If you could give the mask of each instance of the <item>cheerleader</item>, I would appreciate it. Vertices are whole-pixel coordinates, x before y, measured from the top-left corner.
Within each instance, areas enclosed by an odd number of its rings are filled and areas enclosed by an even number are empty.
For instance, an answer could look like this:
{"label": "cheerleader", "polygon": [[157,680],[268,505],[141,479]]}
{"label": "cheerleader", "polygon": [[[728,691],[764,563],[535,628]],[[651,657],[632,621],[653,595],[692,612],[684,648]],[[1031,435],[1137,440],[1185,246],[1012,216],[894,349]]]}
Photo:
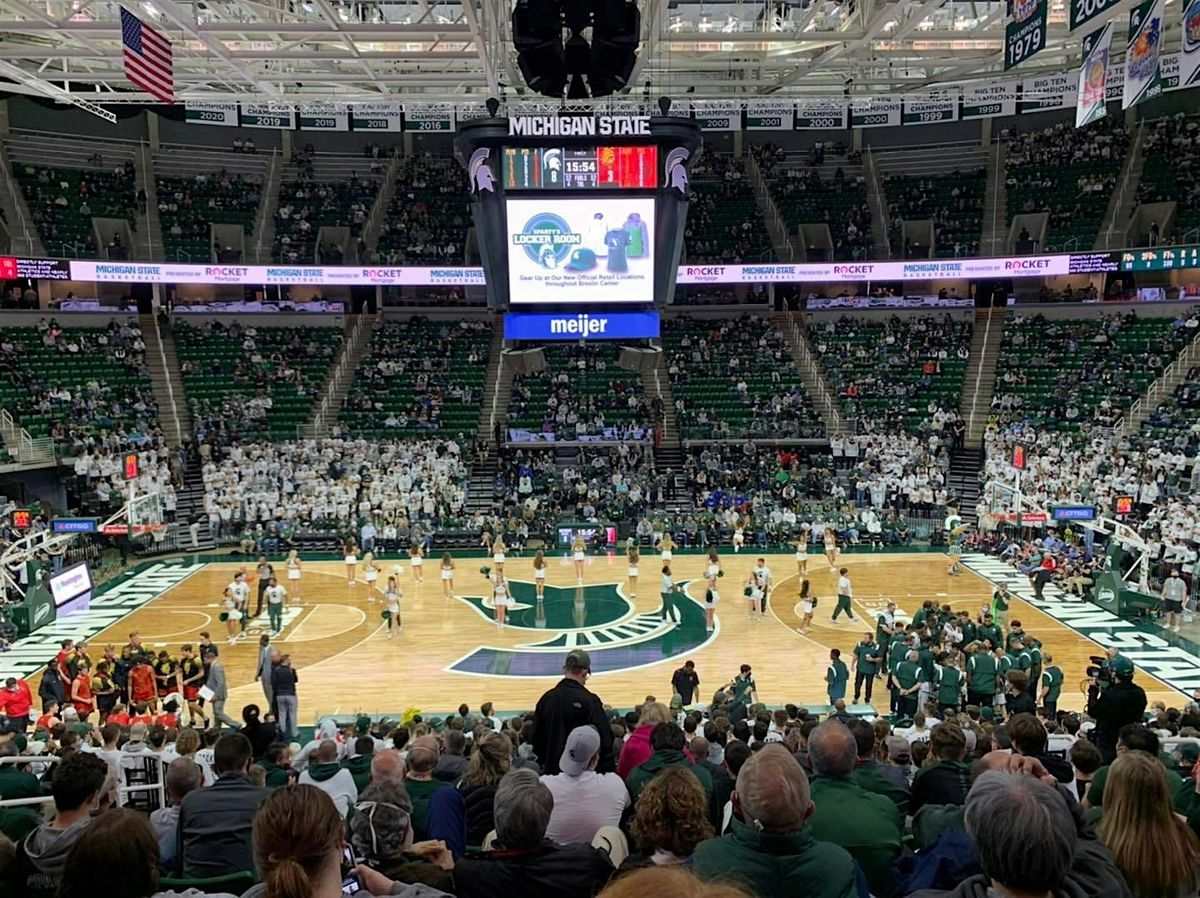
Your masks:
{"label": "cheerleader", "polygon": [[673,560],[673,550],[676,546],[670,532],[664,532],[662,536],[655,544],[655,548],[660,551],[660,560],[665,564]]}
{"label": "cheerleader", "polygon": [[733,551],[737,554],[744,545],[744,520],[740,517],[736,520],[733,533],[732,540]]}
{"label": "cheerleader", "polygon": [[367,586],[368,598],[369,603],[374,603],[374,594],[381,567],[375,563],[373,552],[369,551],[364,553],[363,558],[363,564],[364,580]]}
{"label": "cheerleader", "polygon": [[760,600],[762,599],[763,593],[758,583],[758,579],[752,571],[746,579],[744,586],[744,594],[748,603],[748,618],[752,620],[756,619]]}
{"label": "cheerleader", "polygon": [[630,543],[627,548],[627,572],[629,595],[632,598],[636,598],[637,592],[637,585],[639,573],[639,552],[638,548],[635,544]]}
{"label": "cheerleader", "polygon": [[586,556],[586,542],[580,533],[576,533],[572,543],[571,549],[574,567],[578,583],[583,583],[583,578],[584,567]]}
{"label": "cheerleader", "polygon": [[238,608],[239,602],[228,587],[223,596],[223,611],[220,617],[226,622],[228,642],[231,646],[237,642],[239,631],[239,623],[244,614]]}
{"label": "cheerleader", "polygon": [[808,579],[802,579],[799,596],[801,611],[803,616],[800,628],[800,632],[806,632],[811,626],[815,604],[815,599],[810,596],[810,585]]}
{"label": "cheerleader", "polygon": [[409,552],[410,562],[413,578],[415,583],[419,584],[423,583],[423,566],[424,552],[421,544],[415,544],[410,547]]}
{"label": "cheerleader", "polygon": [[832,527],[826,527],[824,534],[824,554],[830,566],[830,572],[837,572],[836,560],[838,553],[836,530]]}
{"label": "cheerleader", "polygon": [[720,599],[717,587],[717,580],[723,575],[720,567],[718,555],[716,549],[710,549],[708,556],[708,564],[705,570],[706,586],[705,598],[706,632],[713,632],[715,628],[714,624],[715,610]]}
{"label": "cheerleader", "polygon": [[403,591],[399,586],[396,576],[388,576],[385,594],[386,614],[388,622],[388,640],[399,633],[402,627],[400,609],[400,600],[403,595]]}
{"label": "cheerleader", "polygon": [[795,547],[795,560],[797,564],[798,577],[802,579],[807,575],[808,554],[808,538],[807,533],[802,533],[800,538],[793,543]]}
{"label": "cheerleader", "polygon": [[453,588],[454,566],[453,560],[450,552],[445,552],[441,560],[441,579],[443,587],[444,596],[447,600],[453,597]]}
{"label": "cheerleader", "polygon": [[503,629],[506,621],[507,609],[511,602],[511,592],[507,579],[501,574],[497,572],[492,575],[493,583],[493,599],[495,610],[495,619],[498,628]]}
{"label": "cheerleader", "polygon": [[301,579],[302,571],[302,562],[299,556],[298,550],[292,548],[289,553],[286,560],[287,580],[289,584],[289,593],[292,604],[300,602],[299,591],[299,583]]}
{"label": "cheerleader", "polygon": [[539,604],[543,601],[546,575],[546,564],[543,550],[539,549],[536,553],[533,562],[536,595],[536,599]]}
{"label": "cheerleader", "polygon": [[344,546],[344,560],[346,567],[348,585],[354,585],[356,582],[356,569],[358,560],[357,555],[358,549],[353,541],[347,541]]}
{"label": "cheerleader", "polygon": [[501,535],[497,535],[491,542],[492,559],[495,572],[498,576],[503,576],[503,572],[507,548]]}

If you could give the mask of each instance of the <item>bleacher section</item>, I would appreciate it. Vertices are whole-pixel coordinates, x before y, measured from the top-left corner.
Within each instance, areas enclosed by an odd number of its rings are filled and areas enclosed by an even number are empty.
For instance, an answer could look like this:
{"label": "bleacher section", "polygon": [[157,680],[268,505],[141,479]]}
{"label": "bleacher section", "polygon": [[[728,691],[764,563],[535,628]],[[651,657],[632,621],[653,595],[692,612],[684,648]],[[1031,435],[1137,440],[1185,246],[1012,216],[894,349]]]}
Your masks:
{"label": "bleacher section", "polygon": [[741,263],[773,260],[774,255],[769,236],[754,194],[746,175],[744,162],[729,154],[705,153],[690,173],[690,202],[685,233],[685,255],[688,262],[704,262]]}
{"label": "bleacher section", "polygon": [[1093,246],[1129,146],[1129,138],[1120,116],[1110,116],[1082,128],[1061,123],[1050,128],[1011,136],[1006,165],[1007,207],[1010,224],[1014,216],[1024,213],[1049,212],[1044,251],[1087,251]]}
{"label": "bleacher section", "polygon": [[1002,423],[1025,421],[1038,427],[1083,433],[1095,425],[1111,426],[1192,337],[1192,330],[1174,327],[1170,317],[1139,317],[1131,313],[1084,319],[1047,319],[1041,316],[1009,315],[1005,323],[993,399],[993,411]]}
{"label": "bleacher section", "polygon": [[800,224],[826,223],[833,242],[833,255],[836,260],[866,259],[872,250],[871,225],[867,186],[861,162],[846,155],[837,154],[832,147],[817,161],[811,152],[787,150],[769,144],[752,147],[769,191],[790,234],[796,234]]}
{"label": "bleacher section", "polygon": [[248,181],[239,174],[221,172],[214,175],[199,175],[189,178],[157,178],[158,206],[167,260],[186,262],[206,262],[212,260],[211,223],[240,225],[247,236],[252,232],[261,194],[262,183]]}
{"label": "bleacher section", "polygon": [[1200,436],[1193,426],[1200,417],[1200,368],[1192,368],[1182,382],[1178,384],[1170,396],[1163,400],[1156,409],[1143,424],[1143,434],[1154,439],[1172,442],[1177,450],[1192,458],[1196,457]]}
{"label": "bleacher section", "polygon": [[1146,132],[1143,144],[1144,167],[1138,189],[1138,201],[1142,203],[1177,201],[1176,215],[1172,232],[1180,242],[1195,242],[1200,236],[1194,233],[1200,226],[1200,122],[1200,115],[1185,116],[1181,113],[1143,124]]}
{"label": "bleacher section", "polygon": [[114,321],[106,328],[62,327],[52,319],[37,327],[11,327],[0,329],[0,368],[5,374],[0,380],[0,403],[33,438],[52,437],[61,451],[70,451],[73,441],[94,438],[100,441],[103,434],[120,439],[121,444],[137,441],[157,428],[157,413],[149,373],[144,363],[144,347],[136,321]]}
{"label": "bleacher section", "polygon": [[306,422],[315,396],[322,386],[342,340],[342,330],[332,327],[248,327],[207,324],[196,326],[178,320],[174,332],[187,400],[197,437],[207,435],[217,443],[239,440],[279,440],[296,438],[298,428]]}
{"label": "bleacher section", "polygon": [[470,223],[468,185],[463,168],[453,159],[435,158],[428,154],[401,160],[395,191],[381,229],[376,251],[381,260],[389,264],[430,265],[463,263],[466,235]]}
{"label": "bleacher section", "polygon": [[274,261],[284,262],[340,264],[344,259],[339,245],[331,256],[318,257],[330,249],[317,247],[316,243],[321,227],[346,227],[354,241],[361,237],[380,186],[379,175],[371,173],[371,163],[360,156],[307,156],[294,161],[286,168],[281,182],[275,220]]}
{"label": "bleacher section", "polygon": [[948,315],[896,316],[881,321],[848,317],[810,319],[806,331],[829,382],[841,399],[847,416],[880,429],[891,426],[916,432],[931,417],[930,404],[943,411],[959,409],[973,326],[970,319]]}
{"label": "bleacher section", "polygon": [[[892,220],[932,219],[935,235],[934,256],[943,258],[978,255],[982,230],[982,217],[987,180],[985,167],[942,175],[889,175],[883,181]],[[898,234],[892,237],[893,252],[898,251],[903,244]]]}
{"label": "bleacher section", "polygon": [[824,428],[793,365],[785,340],[769,319],[744,315],[737,320],[668,319],[663,326],[663,341],[681,435],[684,440],[764,438],[781,439],[816,438],[824,436]]}
{"label": "bleacher section", "polygon": [[450,436],[472,435],[478,427],[491,333],[490,328],[478,321],[432,321],[423,318],[387,319],[374,332],[370,353],[363,359],[355,373],[338,421],[353,438],[381,439],[429,437],[434,430]]}
{"label": "bleacher section", "polygon": [[569,440],[584,436],[598,437],[607,435],[613,438],[629,431],[650,428],[654,416],[636,372],[618,367],[620,346],[600,345],[545,347],[546,369],[514,377],[508,427],[533,432],[553,433],[561,440]]}

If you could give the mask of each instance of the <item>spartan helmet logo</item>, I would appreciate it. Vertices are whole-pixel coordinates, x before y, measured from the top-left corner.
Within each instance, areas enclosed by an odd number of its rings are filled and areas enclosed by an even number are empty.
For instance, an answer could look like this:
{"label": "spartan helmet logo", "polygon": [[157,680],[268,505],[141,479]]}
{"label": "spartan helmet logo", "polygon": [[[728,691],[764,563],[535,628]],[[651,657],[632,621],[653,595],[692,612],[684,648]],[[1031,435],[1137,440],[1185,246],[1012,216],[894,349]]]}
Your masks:
{"label": "spartan helmet logo", "polygon": [[545,151],[543,156],[544,164],[547,169],[557,171],[561,170],[562,162],[562,150],[559,148],[550,148]]}
{"label": "spartan helmet logo", "polygon": [[495,178],[488,163],[490,152],[490,148],[480,148],[473,152],[469,160],[468,169],[472,192],[480,193],[485,191],[494,192]]}
{"label": "spartan helmet logo", "polygon": [[688,176],[686,168],[686,163],[690,156],[690,151],[683,147],[676,147],[667,154],[665,165],[665,173],[668,186],[686,194],[688,187]]}

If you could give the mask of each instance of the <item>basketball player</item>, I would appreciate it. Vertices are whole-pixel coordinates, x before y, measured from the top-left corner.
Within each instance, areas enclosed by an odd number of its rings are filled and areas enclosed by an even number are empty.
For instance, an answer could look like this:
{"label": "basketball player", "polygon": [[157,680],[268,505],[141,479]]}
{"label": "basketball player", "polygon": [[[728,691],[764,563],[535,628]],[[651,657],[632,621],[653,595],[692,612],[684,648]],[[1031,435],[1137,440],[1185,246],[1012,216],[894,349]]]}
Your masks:
{"label": "basketball player", "polygon": [[299,585],[302,573],[302,563],[297,550],[292,548],[287,557],[286,563],[288,587],[292,602],[297,604],[300,600],[299,593]]}
{"label": "basketball player", "polygon": [[637,585],[639,573],[639,551],[637,546],[631,540],[627,548],[627,573],[629,596],[636,599],[637,591]]}
{"label": "basketball player", "polygon": [[277,578],[273,576],[270,579],[266,590],[267,606],[272,635],[278,636],[282,630],[282,614],[287,593],[287,589],[279,584]]}
{"label": "basketball player", "polygon": [[815,597],[810,596],[810,584],[808,579],[802,579],[799,596],[801,608],[802,618],[800,632],[804,632],[810,629],[813,617],[814,608],[816,603]]}
{"label": "basketball player", "polygon": [[385,614],[388,621],[388,636],[389,640],[399,633],[402,625],[400,607],[400,600],[404,591],[400,589],[396,576],[389,576],[386,587],[385,596],[386,609]]}
{"label": "basketball player", "polygon": [[244,638],[247,624],[248,610],[248,603],[250,592],[250,588],[244,568],[238,570],[228,588],[235,602],[235,609],[239,615],[233,620],[241,626],[236,638]]}
{"label": "basketball player", "polygon": [[233,593],[232,586],[226,588],[223,598],[223,610],[220,616],[221,620],[225,621],[227,628],[228,644],[232,645],[236,643],[239,635],[238,630],[238,623],[243,614],[238,610],[238,602]]}
{"label": "basketball player", "polygon": [[193,716],[199,719],[204,719],[199,703],[199,689],[204,684],[205,676],[204,667],[196,656],[193,646],[189,643],[181,646],[180,672],[183,695]]}
{"label": "basketball player", "polygon": [[586,542],[580,533],[576,533],[571,546],[572,555],[577,582],[582,584],[587,545]]}
{"label": "basketball player", "polygon": [[441,560],[441,578],[444,594],[444,598],[449,599],[453,597],[454,562],[450,552],[445,552]]}
{"label": "basketball player", "polygon": [[705,570],[706,586],[705,598],[706,632],[713,632],[715,628],[714,620],[716,607],[720,599],[717,584],[718,579],[723,576],[717,551],[714,547],[708,554],[708,563]]}
{"label": "basketball player", "polygon": [[536,553],[533,562],[536,596],[537,603],[543,602],[546,573],[546,564],[543,551],[539,549]]}
{"label": "basketball player", "polygon": [[760,594],[760,600],[759,613],[760,617],[765,617],[768,598],[772,582],[772,574],[770,570],[767,566],[764,558],[760,557],[753,571],[753,575],[756,581]]}
{"label": "basketball player", "polygon": [[837,572],[836,562],[838,553],[836,530],[832,527],[826,527],[824,534],[824,554],[830,566],[830,572]]}
{"label": "basketball player", "polygon": [[802,579],[807,575],[808,552],[808,533],[802,533],[800,538],[793,543],[796,549],[795,558],[797,565],[798,578]]}
{"label": "basketball player", "polygon": [[178,690],[177,673],[177,664],[171,657],[168,651],[164,650],[158,652],[157,661],[153,665],[158,698],[161,700]]}

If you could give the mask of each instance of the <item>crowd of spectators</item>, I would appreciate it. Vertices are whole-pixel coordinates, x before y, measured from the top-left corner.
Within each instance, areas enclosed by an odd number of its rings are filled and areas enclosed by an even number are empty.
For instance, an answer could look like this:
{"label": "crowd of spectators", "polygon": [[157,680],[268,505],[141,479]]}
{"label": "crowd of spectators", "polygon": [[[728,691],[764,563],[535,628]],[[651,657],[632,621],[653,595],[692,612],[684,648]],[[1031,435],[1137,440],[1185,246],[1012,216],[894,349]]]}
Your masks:
{"label": "crowd of spectators", "polygon": [[885,179],[884,188],[889,200],[890,225],[889,234],[893,248],[904,245],[903,224],[904,220],[931,220],[934,231],[934,255],[938,257],[978,256],[982,229],[982,216],[987,178],[985,168],[963,172],[956,170],[950,174],[914,176],[893,175]]}
{"label": "crowd of spectators", "polygon": [[276,211],[274,256],[276,261],[312,263],[319,252],[331,265],[340,262],[339,249],[328,245],[317,247],[316,242],[322,226],[348,227],[352,239],[357,239],[362,234],[379,188],[379,182],[374,179],[361,179],[353,172],[346,181],[316,181],[311,176],[283,182],[280,187],[278,207]]}
{"label": "crowd of spectators", "polygon": [[461,264],[464,257],[466,233],[470,222],[466,174],[456,160],[436,157],[427,152],[401,160],[394,194],[380,231],[376,252],[382,263],[416,265]]}
{"label": "crowd of spectators", "polygon": [[[1176,202],[1173,234],[1181,235],[1200,225],[1200,182],[1195,175],[1200,169],[1200,116],[1180,112],[1144,123],[1145,133],[1142,149],[1145,162],[1137,193],[1138,203]],[[1154,244],[1159,242],[1158,223],[1151,223],[1149,236]]]}
{"label": "crowd of spectators", "polygon": [[223,169],[215,173],[199,173],[189,178],[159,178],[157,185],[158,209],[164,242],[168,254],[181,252],[207,260],[212,224],[239,224],[247,235],[251,232],[260,201],[262,185],[259,179],[238,173],[234,174]]}
{"label": "crowd of spectators", "polygon": [[684,236],[686,257],[690,261],[720,262],[734,264],[773,259],[773,253],[769,236],[746,172],[744,162],[728,154],[706,152],[690,171],[689,208]]}
{"label": "crowd of spectators", "polygon": [[60,248],[75,256],[95,257],[98,249],[92,221],[93,217],[124,218],[132,229],[136,229],[138,188],[136,184],[136,172],[132,162],[124,162],[109,170],[51,168],[33,163],[18,162],[13,164],[13,171],[28,204],[32,221],[44,244],[58,252]]}

